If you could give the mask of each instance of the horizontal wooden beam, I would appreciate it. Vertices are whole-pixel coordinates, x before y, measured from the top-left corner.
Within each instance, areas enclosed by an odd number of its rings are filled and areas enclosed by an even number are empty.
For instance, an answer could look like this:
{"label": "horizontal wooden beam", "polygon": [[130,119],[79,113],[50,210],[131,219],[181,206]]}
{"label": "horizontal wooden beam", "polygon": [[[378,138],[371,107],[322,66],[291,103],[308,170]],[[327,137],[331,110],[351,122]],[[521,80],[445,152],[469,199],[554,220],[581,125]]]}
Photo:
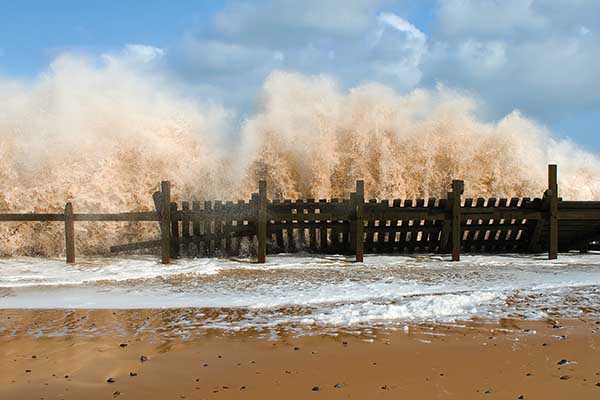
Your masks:
{"label": "horizontal wooden beam", "polygon": [[134,243],[126,244],[111,246],[110,249],[111,252],[119,252],[136,250],[143,249],[156,248],[161,246],[161,240],[149,240],[151,241],[146,241]]}

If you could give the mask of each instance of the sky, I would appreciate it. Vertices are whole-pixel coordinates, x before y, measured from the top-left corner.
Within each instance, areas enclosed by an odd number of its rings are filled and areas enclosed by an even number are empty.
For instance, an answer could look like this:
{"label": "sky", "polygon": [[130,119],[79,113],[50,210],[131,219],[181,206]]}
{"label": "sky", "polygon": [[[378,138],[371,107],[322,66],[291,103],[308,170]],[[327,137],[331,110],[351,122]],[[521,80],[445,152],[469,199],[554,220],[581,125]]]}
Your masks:
{"label": "sky", "polygon": [[548,127],[558,136],[571,138],[587,149],[600,153],[600,137],[596,133],[600,116],[600,0],[298,0],[111,1],[3,1],[0,13],[0,79],[33,80],[47,71],[53,60],[63,54],[79,54],[99,60],[108,55],[133,58],[169,76],[193,95],[227,106],[242,118],[253,111],[263,82],[275,70],[287,70],[312,75],[323,74],[334,77],[342,88],[348,89],[364,83],[380,82],[402,93],[443,85],[468,93],[483,104],[481,118],[492,121],[516,110]]}

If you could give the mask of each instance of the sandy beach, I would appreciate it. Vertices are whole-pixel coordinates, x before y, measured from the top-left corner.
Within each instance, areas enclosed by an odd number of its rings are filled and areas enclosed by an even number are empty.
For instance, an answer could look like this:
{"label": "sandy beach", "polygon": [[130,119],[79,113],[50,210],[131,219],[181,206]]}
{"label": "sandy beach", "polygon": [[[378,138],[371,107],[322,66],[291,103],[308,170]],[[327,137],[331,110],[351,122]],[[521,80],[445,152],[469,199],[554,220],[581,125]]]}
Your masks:
{"label": "sandy beach", "polygon": [[[312,399],[385,399],[408,398],[439,399],[592,399],[600,397],[600,321],[596,319],[525,321],[503,319],[499,323],[481,322],[412,325],[393,330],[373,330],[335,335],[316,333],[301,336],[289,335],[268,336],[255,332],[210,332],[187,339],[176,335],[136,334],[133,326],[116,334],[78,335],[74,332],[54,337],[50,335],[35,336],[30,333],[59,312],[24,311],[31,325],[13,324],[12,320],[19,311],[2,311],[2,325],[14,328],[0,337],[0,399],[105,399],[109,398],[150,399]],[[79,311],[70,315],[73,321],[85,320],[100,329],[129,326],[122,318],[135,312]]]}

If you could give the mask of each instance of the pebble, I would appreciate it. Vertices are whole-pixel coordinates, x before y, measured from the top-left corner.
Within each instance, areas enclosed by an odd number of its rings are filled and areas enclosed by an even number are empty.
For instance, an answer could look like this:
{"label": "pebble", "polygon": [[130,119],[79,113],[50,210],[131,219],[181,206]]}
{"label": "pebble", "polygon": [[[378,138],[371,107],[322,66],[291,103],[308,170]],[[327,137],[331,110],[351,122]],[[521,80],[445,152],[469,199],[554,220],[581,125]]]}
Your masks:
{"label": "pebble", "polygon": [[242,386],[241,385],[240,390],[246,390],[246,386]]}
{"label": "pebble", "polygon": [[130,372],[129,375],[130,377],[134,377],[138,375],[137,372]]}
{"label": "pebble", "polygon": [[484,391],[484,394],[491,394],[492,392],[492,390],[490,389],[488,389]]}
{"label": "pebble", "polygon": [[295,351],[300,350],[300,347],[295,347],[293,348]]}
{"label": "pebble", "polygon": [[317,386],[314,386],[312,389],[312,391],[318,391],[321,389]]}
{"label": "pebble", "polygon": [[32,370],[28,369],[24,371],[27,373],[31,373],[31,371]]}
{"label": "pebble", "polygon": [[570,379],[570,376],[566,375],[562,375],[564,376],[560,376],[560,380],[566,380]]}
{"label": "pebble", "polygon": [[338,389],[343,387],[343,384],[339,383],[336,383],[334,386],[334,388]]}
{"label": "pebble", "polygon": [[600,382],[597,382],[595,386],[600,387]]}
{"label": "pebble", "polygon": [[145,356],[146,355],[141,355],[140,357],[140,361],[143,362],[145,362],[149,360],[149,357]]}
{"label": "pebble", "polygon": [[115,397],[120,395],[121,393],[118,391],[116,391],[113,393],[113,397],[114,395]]}
{"label": "pebble", "polygon": [[524,399],[524,396],[523,395],[519,395],[517,398],[517,399],[522,400]]}
{"label": "pebble", "polygon": [[114,383],[115,381],[116,380],[112,377],[110,377],[105,381],[108,383]]}
{"label": "pebble", "polygon": [[128,344],[126,343],[121,343],[119,346],[119,347],[124,348],[128,346]]}
{"label": "pebble", "polygon": [[383,390],[387,390],[390,388],[386,385],[385,385],[380,388]]}
{"label": "pebble", "polygon": [[558,361],[557,365],[563,365],[568,363],[568,360],[564,359],[560,359],[562,360]]}

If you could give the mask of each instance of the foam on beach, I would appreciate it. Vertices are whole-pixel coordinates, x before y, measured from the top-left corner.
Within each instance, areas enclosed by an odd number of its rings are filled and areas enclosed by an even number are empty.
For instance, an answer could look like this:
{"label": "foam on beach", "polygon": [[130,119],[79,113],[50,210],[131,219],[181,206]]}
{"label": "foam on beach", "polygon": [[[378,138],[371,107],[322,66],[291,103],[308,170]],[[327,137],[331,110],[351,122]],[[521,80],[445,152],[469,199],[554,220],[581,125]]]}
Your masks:
{"label": "foam on beach", "polygon": [[0,260],[0,308],[55,309],[196,309],[192,314],[182,311],[191,326],[198,328],[239,329],[257,329],[287,325],[302,326],[309,328],[330,327],[400,326],[405,323],[446,322],[476,318],[495,320],[505,317],[540,318],[561,316],[576,317],[583,312],[600,313],[600,308],[595,300],[600,288],[600,260],[596,254],[584,255],[562,255],[559,260],[549,261],[542,256],[464,256],[460,263],[451,263],[439,256],[367,256],[365,264],[356,264],[340,256],[319,257],[290,255],[274,256],[264,265],[229,260],[209,259],[180,260],[166,268],[151,258],[90,258],[74,265],[66,265],[60,260],[22,258]]}

